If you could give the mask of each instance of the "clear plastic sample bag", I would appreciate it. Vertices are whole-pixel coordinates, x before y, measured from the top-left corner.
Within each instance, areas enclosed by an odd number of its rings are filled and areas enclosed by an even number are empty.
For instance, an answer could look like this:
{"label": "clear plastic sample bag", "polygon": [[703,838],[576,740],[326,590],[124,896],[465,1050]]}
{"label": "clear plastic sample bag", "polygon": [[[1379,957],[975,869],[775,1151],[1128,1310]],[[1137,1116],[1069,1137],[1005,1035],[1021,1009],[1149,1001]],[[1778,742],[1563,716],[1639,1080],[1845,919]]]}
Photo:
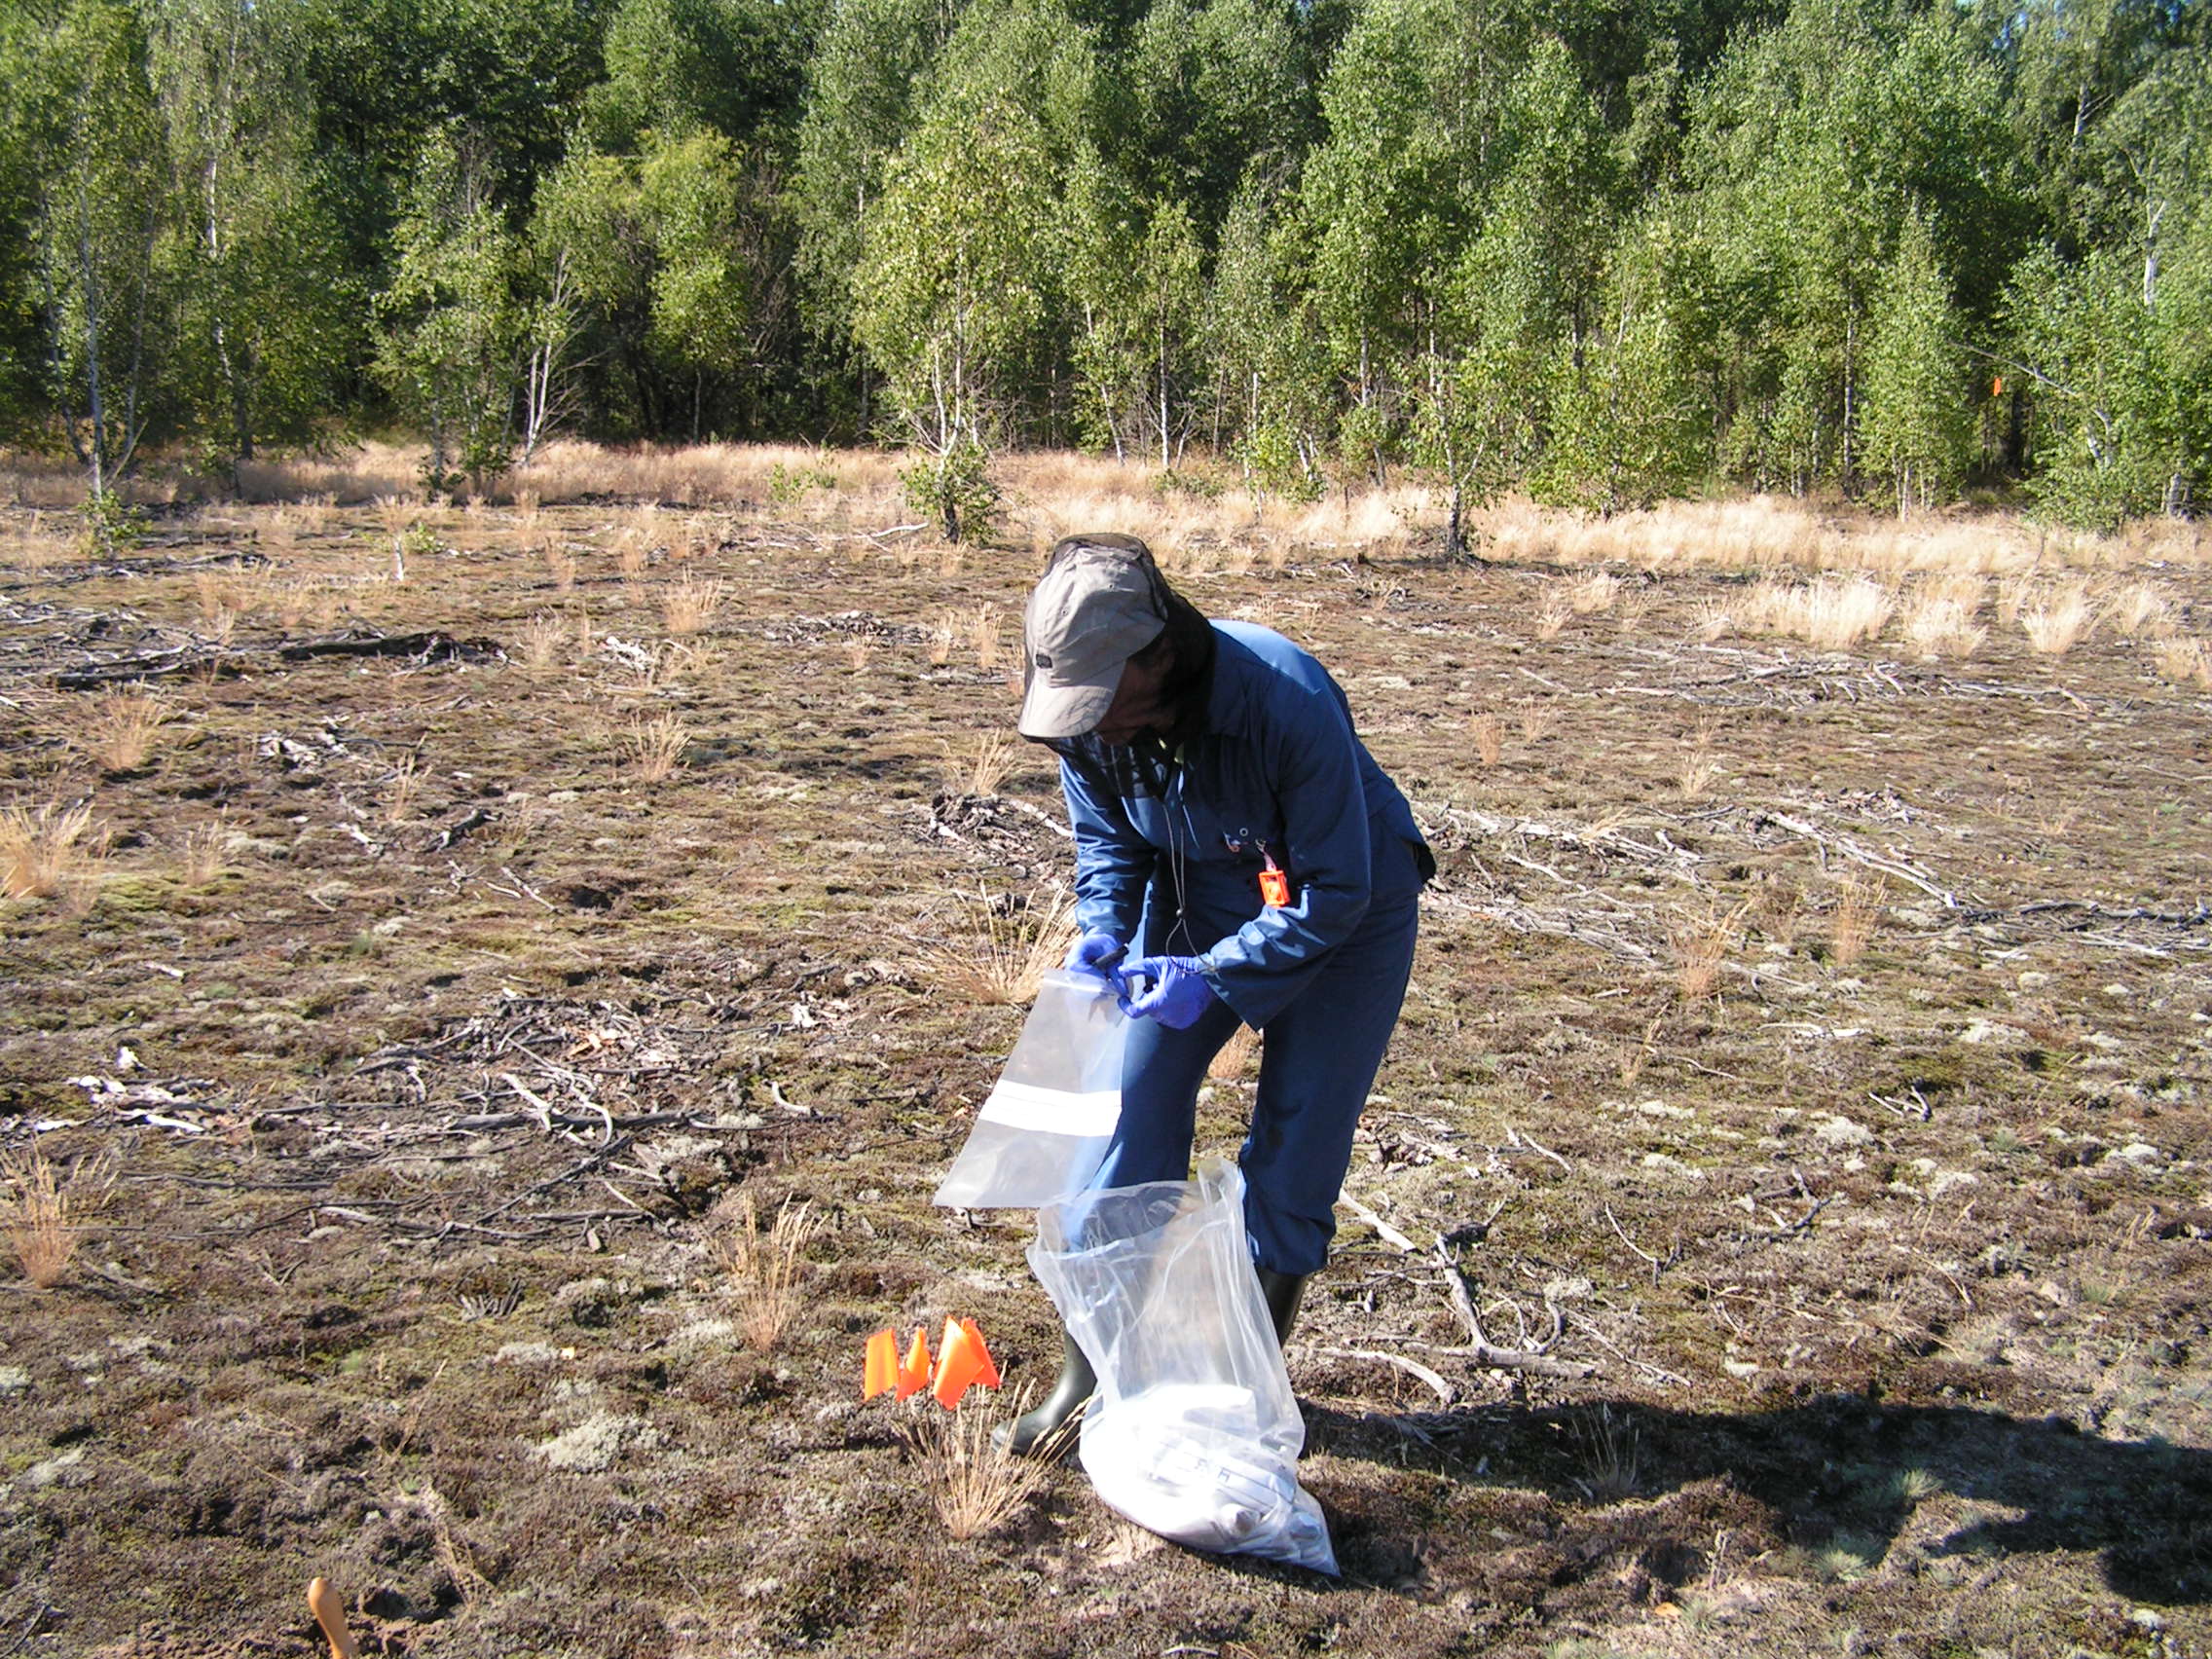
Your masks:
{"label": "clear plastic sample bag", "polygon": [[1109,981],[1095,975],[1059,970],[1048,972],[1019,1039],[959,1156],[934,1197],[936,1204],[962,1208],[1035,1207],[1081,1189],[1096,1174],[1119,1119],[1123,1058],[1127,1023]]}
{"label": "clear plastic sample bag", "polygon": [[1199,1550],[1249,1554],[1335,1573],[1338,1567],[1319,1503],[1296,1480],[1305,1429],[1252,1264],[1242,1213],[1244,1182],[1233,1165],[1210,1160],[1194,1180],[1084,1192],[1043,1207],[1028,1260],[1099,1379],[1081,1429],[1081,1458],[1102,1501],[1147,1530]]}

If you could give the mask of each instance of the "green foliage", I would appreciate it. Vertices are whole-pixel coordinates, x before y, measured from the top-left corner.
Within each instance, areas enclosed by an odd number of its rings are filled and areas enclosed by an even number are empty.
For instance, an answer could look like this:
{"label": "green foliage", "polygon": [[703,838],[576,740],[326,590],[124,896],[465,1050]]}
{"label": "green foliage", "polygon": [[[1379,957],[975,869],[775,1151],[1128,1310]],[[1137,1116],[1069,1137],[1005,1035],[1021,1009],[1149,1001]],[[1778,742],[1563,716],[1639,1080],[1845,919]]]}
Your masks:
{"label": "green foliage", "polygon": [[519,249],[486,192],[487,181],[477,160],[443,132],[424,145],[406,213],[397,228],[398,265],[391,282],[374,301],[380,336],[375,369],[405,411],[426,430],[430,448],[423,472],[425,491],[433,496],[453,490],[464,475],[479,492],[511,462],[514,405],[524,329],[510,287]]}
{"label": "green foliage", "polygon": [[10,124],[32,167],[31,252],[38,296],[48,403],[87,476],[91,500],[100,504],[136,460],[140,441],[168,410],[174,387],[170,359],[175,337],[175,289],[161,260],[172,204],[161,185],[167,159],[147,70],[147,42],[133,10],[113,0],[72,0],[24,55],[24,80],[12,89]]}
{"label": "green foliage", "polygon": [[143,510],[127,502],[121,493],[113,489],[102,489],[92,493],[79,512],[79,550],[88,559],[114,557],[129,550],[144,539],[149,522]]}
{"label": "green foliage", "polygon": [[[987,457],[1006,443],[1081,443],[1180,473],[1193,447],[1235,461],[1247,489],[1295,497],[1410,464],[1444,488],[1453,551],[1468,505],[1521,487],[1602,513],[1716,478],[1934,506],[1969,486],[2021,484],[2049,512],[2091,525],[2200,506],[2211,461],[2212,42],[2199,8],[2137,0],[1898,5],[1895,0],[1718,0],[1576,8],[1510,0],[21,0],[0,11],[0,435],[81,457],[97,496],[153,445],[215,465],[394,419],[429,439],[431,484],[489,478],[561,428],[612,439],[886,434],[912,447],[920,496],[939,524],[988,521]],[[2026,423],[1977,422],[1977,386],[2004,364]]]}
{"label": "green foliage", "polygon": [[985,540],[995,526],[1001,505],[1000,492],[987,475],[988,455],[980,443],[962,438],[940,452],[924,452],[900,473],[905,499],[913,510],[926,516],[947,542]]}
{"label": "green foliage", "polygon": [[1915,504],[1925,509],[1944,498],[1962,482],[1971,457],[1972,418],[1967,399],[1965,356],[1956,343],[1964,331],[1950,302],[1950,289],[1925,224],[1916,216],[1907,222],[1899,250],[1873,305],[1864,371],[1862,435],[1866,463],[1889,477],[1900,518]]}

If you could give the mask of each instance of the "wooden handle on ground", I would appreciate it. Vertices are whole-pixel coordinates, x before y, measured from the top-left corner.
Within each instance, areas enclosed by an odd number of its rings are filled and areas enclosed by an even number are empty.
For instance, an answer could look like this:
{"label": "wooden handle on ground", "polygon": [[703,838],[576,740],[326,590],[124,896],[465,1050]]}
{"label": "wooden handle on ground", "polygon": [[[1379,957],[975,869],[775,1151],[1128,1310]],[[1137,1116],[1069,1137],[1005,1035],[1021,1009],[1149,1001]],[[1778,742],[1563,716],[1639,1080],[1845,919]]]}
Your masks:
{"label": "wooden handle on ground", "polygon": [[358,1659],[358,1650],[349,1632],[341,1598],[319,1575],[312,1581],[307,1594],[309,1606],[330,1644],[333,1659]]}

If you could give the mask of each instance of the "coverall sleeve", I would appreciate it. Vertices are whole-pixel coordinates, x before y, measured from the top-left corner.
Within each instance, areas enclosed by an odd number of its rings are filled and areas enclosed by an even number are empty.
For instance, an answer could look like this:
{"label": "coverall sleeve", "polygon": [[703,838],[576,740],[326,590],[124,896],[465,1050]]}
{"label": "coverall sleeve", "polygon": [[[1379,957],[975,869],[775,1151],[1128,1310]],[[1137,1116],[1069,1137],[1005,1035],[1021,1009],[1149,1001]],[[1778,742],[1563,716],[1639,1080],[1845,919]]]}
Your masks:
{"label": "coverall sleeve", "polygon": [[1146,893],[1155,868],[1156,849],[1133,828],[1117,795],[1065,757],[1061,759],[1061,781],[1076,847],[1076,923],[1084,932],[1105,932],[1125,944],[1134,944],[1141,922]]}
{"label": "coverall sleeve", "polygon": [[1318,689],[1275,705],[1262,734],[1265,764],[1279,805],[1287,846],[1279,849],[1292,882],[1291,903],[1268,907],[1203,954],[1199,964],[1213,988],[1244,1022],[1260,1028],[1303,990],[1333,947],[1349,939],[1367,912],[1372,895],[1371,842],[1356,739],[1341,701]]}

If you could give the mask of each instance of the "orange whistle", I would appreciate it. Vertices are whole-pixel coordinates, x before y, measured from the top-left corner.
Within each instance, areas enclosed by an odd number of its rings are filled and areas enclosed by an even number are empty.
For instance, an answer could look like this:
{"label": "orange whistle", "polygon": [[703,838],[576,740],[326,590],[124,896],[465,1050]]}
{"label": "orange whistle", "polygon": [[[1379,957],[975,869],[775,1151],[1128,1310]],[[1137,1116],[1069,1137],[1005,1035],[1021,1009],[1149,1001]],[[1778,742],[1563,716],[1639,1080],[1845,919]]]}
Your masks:
{"label": "orange whistle", "polygon": [[1291,900],[1290,885],[1286,874],[1275,863],[1272,854],[1266,854],[1264,866],[1258,877],[1261,896],[1265,904],[1277,907],[1288,905]]}

